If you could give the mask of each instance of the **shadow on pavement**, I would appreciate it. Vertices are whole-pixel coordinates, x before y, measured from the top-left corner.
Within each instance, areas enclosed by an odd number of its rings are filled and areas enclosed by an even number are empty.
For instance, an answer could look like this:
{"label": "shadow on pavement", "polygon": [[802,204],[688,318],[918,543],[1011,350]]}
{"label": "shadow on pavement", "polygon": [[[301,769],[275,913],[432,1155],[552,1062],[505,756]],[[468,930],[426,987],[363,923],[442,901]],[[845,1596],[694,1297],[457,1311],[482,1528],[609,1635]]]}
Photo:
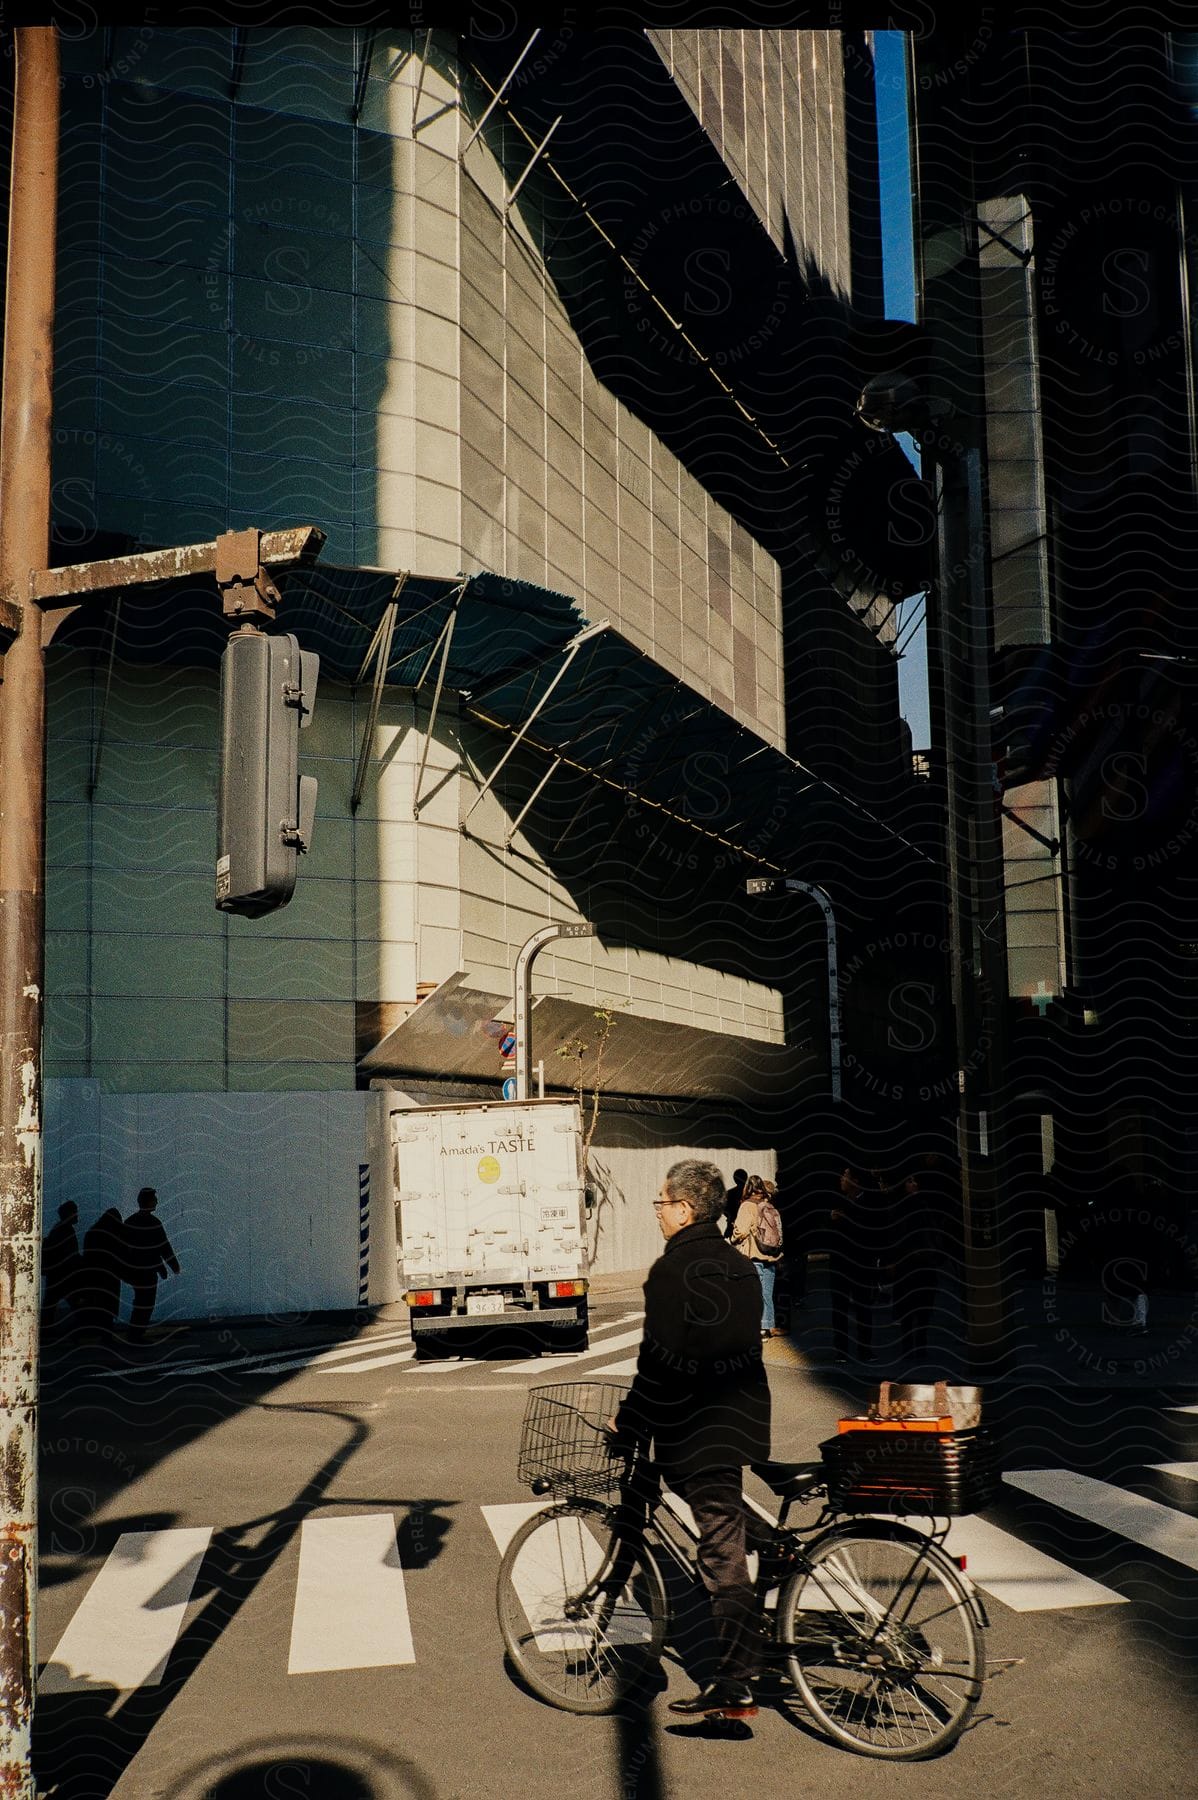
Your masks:
{"label": "shadow on pavement", "polygon": [[[331,1407],[320,1409],[348,1427],[343,1441],[324,1461],[293,1501],[278,1511],[214,1532],[190,1598],[205,1602],[176,1641],[161,1682],[123,1695],[109,1685],[73,1682],[71,1692],[41,1694],[34,1716],[34,1763],[40,1789],[58,1800],[105,1800],[200,1663],[299,1532],[306,1517],[332,1504],[354,1510],[370,1504],[409,1509],[399,1535],[407,1532],[409,1554],[422,1566],[437,1556],[451,1524],[437,1511],[448,1503],[439,1500],[399,1501],[393,1496],[373,1502],[356,1495],[328,1498],[333,1481],[371,1434],[365,1422]],[[350,1763],[344,1778],[360,1785],[327,1786],[324,1779],[294,1791],[355,1800],[359,1794],[376,1800],[432,1794],[426,1784],[395,1786],[362,1786]],[[262,1781],[274,1784],[179,1790],[228,1797],[290,1792],[262,1765]],[[96,1535],[96,1549],[112,1546],[123,1531],[148,1528],[145,1516],[109,1522]],[[227,1779],[258,1779],[251,1764],[228,1771]],[[283,1757],[288,1768],[296,1766],[288,1754]]]}
{"label": "shadow on pavement", "polygon": [[373,1746],[362,1746],[349,1739],[284,1738],[258,1740],[211,1759],[162,1790],[163,1800],[281,1800],[285,1795],[311,1796],[311,1800],[438,1800],[432,1783],[413,1765]]}

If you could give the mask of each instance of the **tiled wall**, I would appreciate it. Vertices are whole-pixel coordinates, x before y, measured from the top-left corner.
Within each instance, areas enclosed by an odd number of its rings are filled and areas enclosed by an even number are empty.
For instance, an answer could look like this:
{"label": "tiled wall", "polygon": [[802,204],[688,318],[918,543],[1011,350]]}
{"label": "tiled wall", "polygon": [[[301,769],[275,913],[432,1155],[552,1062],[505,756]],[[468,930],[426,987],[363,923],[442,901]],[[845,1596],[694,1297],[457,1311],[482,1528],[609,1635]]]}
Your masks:
{"label": "tiled wall", "polygon": [[452,748],[434,741],[429,753],[419,829],[411,819],[414,780],[423,740],[411,731],[411,702],[391,693],[383,702],[369,777],[357,815],[348,806],[366,703],[324,682],[303,744],[304,766],[319,781],[318,826],[290,905],[255,922],[218,913],[213,903],[219,698],[216,672],[165,665],[116,668],[107,701],[98,782],[89,795],[107,668],[95,658],[65,646],[49,652],[47,900],[47,1068],[54,1077],[96,1077],[106,1090],[180,1091],[353,1088],[357,1009],[414,1000],[418,981],[438,981],[461,967],[457,782],[438,784],[457,761]]}
{"label": "tiled wall", "polygon": [[852,298],[845,126],[844,75],[839,31],[655,30],[649,34],[695,113],[724,158],[745,195],[781,249],[785,247],[785,218],[801,256],[809,256],[839,296]]}
{"label": "tiled wall", "polygon": [[[457,107],[452,57],[409,58],[387,82],[410,33],[376,45],[359,130],[345,122],[352,82],[346,31],[249,31],[236,99],[227,31],[132,34],[115,33],[126,79],[99,80],[100,33],[68,53],[65,93],[54,477],[57,532],[69,545],[98,528],[151,544],[201,540],[234,525],[317,521],[328,533],[327,560],[444,575],[483,566],[567,591],[774,743],[783,733],[777,566],[593,375],[516,208],[505,216],[502,173],[482,138],[458,161],[471,127]],[[207,49],[194,67],[173,37]]]}
{"label": "tiled wall", "polygon": [[[150,545],[200,540],[241,524],[319,523],[330,535],[325,560],[449,574],[481,566],[561,589],[773,742],[782,739],[777,567],[593,376],[515,208],[505,226],[501,172],[481,140],[458,162],[467,135],[443,45],[420,77],[407,33],[379,34],[357,130],[349,123],[354,33],[334,30],[248,30],[238,66],[228,30],[115,30],[106,66],[103,32],[64,44],[63,227],[56,364],[55,515],[65,545],[103,530]],[[387,699],[364,803],[354,819],[348,804],[364,706],[325,681],[303,751],[321,784],[317,836],[292,904],[261,922],[225,918],[212,907],[218,696],[215,670],[115,662],[98,784],[89,796],[106,669],[67,643],[51,651],[48,919],[49,1072],[118,1091],[350,1087],[363,1007],[403,1004],[460,967],[508,982],[513,945],[572,902],[543,869],[529,893],[523,841],[496,866],[492,853],[507,821],[501,809],[481,834],[489,849],[462,861],[458,782],[447,781],[414,824],[410,796],[419,746],[401,698]],[[671,956],[588,946],[544,973],[666,1016],[777,1033],[774,999]],[[452,720],[431,754],[426,793],[455,761]]]}
{"label": "tiled wall", "polygon": [[[349,804],[367,697],[324,682],[303,744],[304,768],[319,780],[317,829],[290,905],[257,921],[224,915],[213,906],[219,701],[216,673],[188,667],[115,665],[110,688],[106,660],[64,645],[49,652],[47,904],[47,1074],[97,1080],[104,1091],[183,1092],[353,1088],[356,1036],[376,1008],[412,1003],[418,987],[465,969],[474,985],[506,995],[516,948],[547,920],[585,915],[589,896],[554,873],[531,835],[537,817],[506,847],[502,839],[530,789],[514,772],[470,813],[468,837],[458,827],[503,745],[447,708],[427,756],[418,825],[411,812],[427,714],[414,729],[411,701],[393,692],[384,699],[361,807],[352,815]],[[684,910],[677,919],[678,954],[671,954],[669,922],[660,928],[661,951],[581,940],[539,959],[537,989],[620,1003],[651,1016],[782,1041],[781,1001],[773,989],[693,962],[681,948],[690,924]],[[102,742],[94,794],[91,788],[103,710]]]}

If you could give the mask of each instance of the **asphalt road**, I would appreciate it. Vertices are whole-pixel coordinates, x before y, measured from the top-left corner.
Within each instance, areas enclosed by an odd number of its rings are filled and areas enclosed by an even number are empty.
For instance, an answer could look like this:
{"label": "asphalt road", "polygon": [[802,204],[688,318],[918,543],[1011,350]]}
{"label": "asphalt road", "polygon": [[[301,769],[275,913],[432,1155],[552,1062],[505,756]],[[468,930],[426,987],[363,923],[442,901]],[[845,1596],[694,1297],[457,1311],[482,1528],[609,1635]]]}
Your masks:
{"label": "asphalt road", "polygon": [[[507,1356],[432,1365],[413,1361],[402,1317],[356,1329],[342,1321],[219,1341],[219,1333],[162,1343],[135,1364],[90,1363],[71,1346],[50,1354],[44,1403],[38,1765],[43,1791],[59,1800],[217,1799],[446,1800],[512,1795],[524,1800],[659,1800],[663,1796],[860,1796],[1193,1795],[1198,1753],[1198,1412],[1198,1391],[1008,1385],[989,1406],[1011,1481],[970,1542],[970,1572],[989,1581],[987,1652],[994,1668],[973,1727],[945,1758],[911,1767],[866,1761],[826,1743],[797,1709],[779,1703],[732,1736],[672,1723],[663,1701],[692,1687],[683,1668],[668,1662],[669,1688],[642,1719],[579,1719],[529,1698],[506,1670],[494,1609],[500,1509],[531,1501],[514,1472],[526,1392],[538,1380],[624,1377],[638,1334],[639,1294],[633,1287],[596,1307],[591,1353],[577,1363]],[[777,1457],[807,1457],[866,1390],[842,1370],[819,1370],[778,1339],[769,1346]],[[1079,1499],[1058,1472],[1090,1478]]]}

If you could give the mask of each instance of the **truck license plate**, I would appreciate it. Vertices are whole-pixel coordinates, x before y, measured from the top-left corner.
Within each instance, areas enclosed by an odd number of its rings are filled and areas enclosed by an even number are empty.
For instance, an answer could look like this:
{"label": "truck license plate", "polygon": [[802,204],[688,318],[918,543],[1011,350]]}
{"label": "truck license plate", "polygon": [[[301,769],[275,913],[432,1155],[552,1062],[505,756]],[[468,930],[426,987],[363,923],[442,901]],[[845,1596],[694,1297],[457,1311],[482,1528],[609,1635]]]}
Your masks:
{"label": "truck license plate", "polygon": [[466,1301],[466,1307],[468,1315],[502,1314],[504,1307],[503,1296],[496,1294],[485,1294],[483,1295],[468,1295]]}

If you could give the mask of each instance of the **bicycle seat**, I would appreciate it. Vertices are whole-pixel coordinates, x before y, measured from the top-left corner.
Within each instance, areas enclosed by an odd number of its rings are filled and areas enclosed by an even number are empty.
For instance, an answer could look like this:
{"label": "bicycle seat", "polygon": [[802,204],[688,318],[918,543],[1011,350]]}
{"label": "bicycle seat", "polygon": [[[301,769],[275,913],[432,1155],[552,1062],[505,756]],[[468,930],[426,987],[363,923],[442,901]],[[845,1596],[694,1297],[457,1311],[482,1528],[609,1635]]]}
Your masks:
{"label": "bicycle seat", "polygon": [[824,1466],[821,1461],[794,1463],[771,1461],[751,1463],[751,1470],[774,1494],[783,1499],[797,1497],[804,1492],[822,1483],[826,1478]]}

